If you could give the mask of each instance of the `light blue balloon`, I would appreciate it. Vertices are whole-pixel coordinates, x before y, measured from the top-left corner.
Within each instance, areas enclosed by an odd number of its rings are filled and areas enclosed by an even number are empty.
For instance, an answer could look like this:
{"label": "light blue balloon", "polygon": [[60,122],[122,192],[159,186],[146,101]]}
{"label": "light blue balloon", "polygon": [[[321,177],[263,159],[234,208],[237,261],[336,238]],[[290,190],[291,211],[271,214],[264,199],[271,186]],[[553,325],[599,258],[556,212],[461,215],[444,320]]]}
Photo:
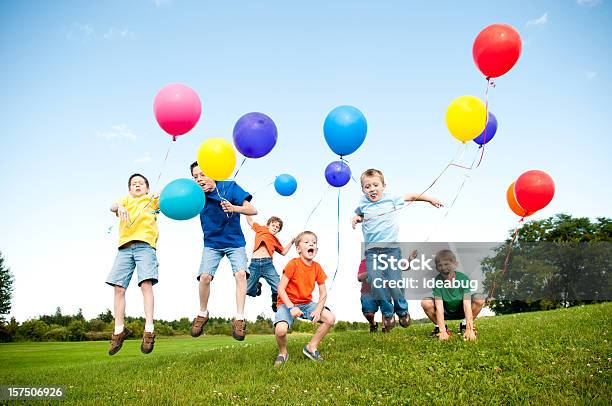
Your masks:
{"label": "light blue balloon", "polygon": [[275,189],[280,195],[285,196],[290,196],[296,191],[297,187],[297,183],[296,179],[292,176],[288,174],[280,174],[275,180],[274,185]]}
{"label": "light blue balloon", "polygon": [[159,203],[160,209],[163,214],[168,217],[175,220],[185,220],[193,218],[201,212],[204,207],[206,199],[204,191],[201,188],[195,181],[185,178],[181,178],[173,181],[166,185],[162,191],[160,196]]}
{"label": "light blue balloon", "polygon": [[354,107],[350,106],[339,106],[332,110],[327,116],[324,123],[324,136],[327,143],[332,150],[337,154],[341,156],[345,156],[354,152],[361,146],[365,139],[367,131],[367,123],[365,118],[361,111]]}

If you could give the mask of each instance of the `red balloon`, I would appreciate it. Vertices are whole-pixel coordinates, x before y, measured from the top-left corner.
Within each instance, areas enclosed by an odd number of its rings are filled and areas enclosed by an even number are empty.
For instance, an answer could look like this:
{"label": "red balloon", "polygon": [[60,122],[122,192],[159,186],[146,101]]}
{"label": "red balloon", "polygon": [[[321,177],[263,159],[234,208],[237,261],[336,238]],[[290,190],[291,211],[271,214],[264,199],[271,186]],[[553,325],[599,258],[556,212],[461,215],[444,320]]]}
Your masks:
{"label": "red balloon", "polygon": [[547,206],[554,196],[555,188],[553,179],[545,172],[538,170],[532,170],[526,172],[519,176],[514,185],[514,189],[516,200],[520,207],[529,212],[534,212]]}
{"label": "red balloon", "polygon": [[521,54],[522,44],[519,34],[512,26],[505,24],[494,24],[487,27],[480,32],[476,38],[473,45],[473,58],[479,70],[488,78],[495,78],[501,76],[510,70],[518,60]]}

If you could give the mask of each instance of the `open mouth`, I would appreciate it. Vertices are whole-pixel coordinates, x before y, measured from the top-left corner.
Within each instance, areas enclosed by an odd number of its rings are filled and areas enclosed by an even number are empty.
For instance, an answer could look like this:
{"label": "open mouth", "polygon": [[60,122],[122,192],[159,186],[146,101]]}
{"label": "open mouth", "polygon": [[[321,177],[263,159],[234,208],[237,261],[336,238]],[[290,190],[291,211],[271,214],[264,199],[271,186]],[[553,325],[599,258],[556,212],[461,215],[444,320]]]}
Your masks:
{"label": "open mouth", "polygon": [[370,195],[370,198],[374,200],[378,195],[378,193],[376,192],[372,192],[368,195]]}
{"label": "open mouth", "polygon": [[309,248],[307,251],[308,254],[310,255],[314,255],[315,249],[313,248]]}

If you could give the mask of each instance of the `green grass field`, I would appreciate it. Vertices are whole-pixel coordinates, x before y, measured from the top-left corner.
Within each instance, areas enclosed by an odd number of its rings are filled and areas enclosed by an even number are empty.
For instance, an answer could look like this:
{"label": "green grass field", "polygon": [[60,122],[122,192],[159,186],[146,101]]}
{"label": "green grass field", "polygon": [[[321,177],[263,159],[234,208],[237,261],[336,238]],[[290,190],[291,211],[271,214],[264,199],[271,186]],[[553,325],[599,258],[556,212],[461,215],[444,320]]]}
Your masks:
{"label": "green grass field", "polygon": [[[0,385],[66,385],[66,403],[93,404],[289,404],[377,404],[486,403],[611,404],[612,348],[611,343],[612,303],[560,310],[480,319],[477,325],[479,336],[477,343],[465,342],[455,334],[447,344],[427,337],[431,325],[415,325],[405,330],[397,328],[387,335],[364,332],[350,332],[330,334],[319,348],[326,362],[317,365],[300,354],[310,335],[289,335],[290,359],[283,369],[274,370],[272,364],[277,353],[274,338],[270,336],[248,336],[243,344],[223,336],[189,338],[158,339],[153,353],[145,356],[139,352],[139,340],[128,340],[119,354],[111,357],[106,354],[108,342],[58,343],[16,343],[0,345]],[[456,322],[449,325],[456,330]]]}

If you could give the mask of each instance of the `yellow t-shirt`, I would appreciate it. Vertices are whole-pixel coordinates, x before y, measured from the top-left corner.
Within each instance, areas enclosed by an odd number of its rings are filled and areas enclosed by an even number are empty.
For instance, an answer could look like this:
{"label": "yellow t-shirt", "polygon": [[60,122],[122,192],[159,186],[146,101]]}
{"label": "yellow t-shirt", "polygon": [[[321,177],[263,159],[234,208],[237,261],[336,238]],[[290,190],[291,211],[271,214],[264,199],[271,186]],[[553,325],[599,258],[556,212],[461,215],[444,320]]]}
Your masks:
{"label": "yellow t-shirt", "polygon": [[146,195],[136,198],[129,195],[116,202],[127,209],[129,216],[129,222],[120,222],[119,229],[119,248],[130,241],[143,241],[155,248],[158,237],[158,230],[156,221],[157,217],[156,213],[159,208],[159,199],[147,194]]}

